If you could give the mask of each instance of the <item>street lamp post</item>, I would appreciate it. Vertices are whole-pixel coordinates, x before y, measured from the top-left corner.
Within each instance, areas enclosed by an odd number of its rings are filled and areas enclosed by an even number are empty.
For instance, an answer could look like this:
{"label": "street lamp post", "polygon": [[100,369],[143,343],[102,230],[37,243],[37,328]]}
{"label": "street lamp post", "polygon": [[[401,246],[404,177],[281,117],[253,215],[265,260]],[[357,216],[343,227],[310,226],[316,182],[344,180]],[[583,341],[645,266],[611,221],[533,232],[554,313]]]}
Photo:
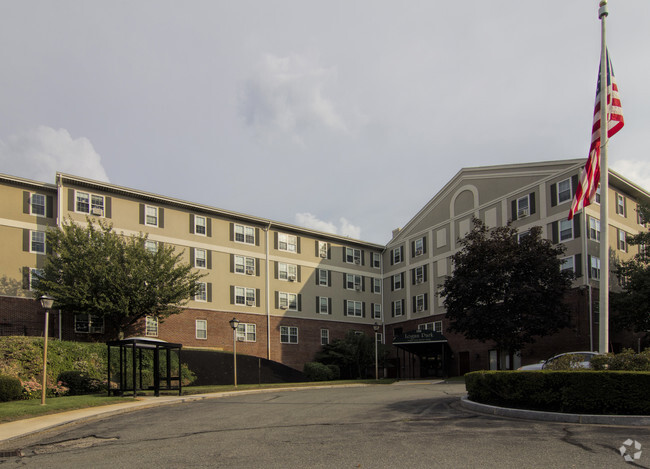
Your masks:
{"label": "street lamp post", "polygon": [[377,337],[377,333],[380,328],[380,326],[376,321],[373,325],[374,334],[375,350],[375,379],[378,380],[378,352]]}
{"label": "street lamp post", "polygon": [[230,325],[233,330],[233,357],[234,363],[233,361],[234,367],[234,387],[237,388],[237,367],[236,346],[237,340],[236,336],[236,332],[240,321],[234,318],[229,321]]}
{"label": "street lamp post", "polygon": [[39,298],[41,305],[45,311],[44,337],[43,356],[43,367],[42,388],[41,405],[45,405],[46,388],[47,374],[46,376],[47,368],[47,351],[49,328],[49,312],[53,305],[54,298],[44,295]]}

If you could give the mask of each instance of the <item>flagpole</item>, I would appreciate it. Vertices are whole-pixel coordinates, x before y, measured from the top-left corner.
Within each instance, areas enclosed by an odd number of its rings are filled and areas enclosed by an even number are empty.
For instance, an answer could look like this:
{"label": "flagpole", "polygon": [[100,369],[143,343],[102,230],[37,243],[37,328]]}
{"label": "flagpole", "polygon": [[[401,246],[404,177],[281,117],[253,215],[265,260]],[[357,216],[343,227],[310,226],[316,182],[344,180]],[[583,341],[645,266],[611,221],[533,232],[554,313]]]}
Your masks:
{"label": "flagpole", "polygon": [[608,84],[608,66],[606,40],[606,18],[608,14],[607,0],[601,0],[599,6],[599,17],[601,21],[601,37],[600,88],[600,143],[601,147],[600,158],[600,184],[601,190],[600,213],[601,232],[600,247],[599,321],[599,353],[608,353],[609,333],[609,248],[608,201],[609,197],[607,147],[608,122],[607,115],[608,110],[607,99],[609,93]]}

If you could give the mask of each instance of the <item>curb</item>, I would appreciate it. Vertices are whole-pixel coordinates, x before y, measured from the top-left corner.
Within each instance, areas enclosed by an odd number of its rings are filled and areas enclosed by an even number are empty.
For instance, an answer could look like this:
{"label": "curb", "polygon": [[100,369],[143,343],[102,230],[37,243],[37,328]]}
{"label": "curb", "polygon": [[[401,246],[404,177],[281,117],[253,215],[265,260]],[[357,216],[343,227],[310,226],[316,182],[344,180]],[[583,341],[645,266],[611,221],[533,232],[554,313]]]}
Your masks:
{"label": "curb", "polygon": [[601,425],[636,426],[650,426],[650,416],[638,415],[608,415],[576,414],[536,411],[530,410],[507,408],[478,403],[470,400],[465,395],[460,402],[462,407],[473,412],[500,417],[505,417],[550,422]]}
{"label": "curb", "polygon": [[371,386],[368,384],[355,384],[281,387],[275,388],[253,389],[181,396],[145,397],[134,402],[111,404],[51,414],[0,424],[0,444],[19,438],[32,435],[62,426],[81,423],[103,418],[150,408],[196,401],[241,395],[270,393],[280,391],[294,391],[314,389],[357,387]]}

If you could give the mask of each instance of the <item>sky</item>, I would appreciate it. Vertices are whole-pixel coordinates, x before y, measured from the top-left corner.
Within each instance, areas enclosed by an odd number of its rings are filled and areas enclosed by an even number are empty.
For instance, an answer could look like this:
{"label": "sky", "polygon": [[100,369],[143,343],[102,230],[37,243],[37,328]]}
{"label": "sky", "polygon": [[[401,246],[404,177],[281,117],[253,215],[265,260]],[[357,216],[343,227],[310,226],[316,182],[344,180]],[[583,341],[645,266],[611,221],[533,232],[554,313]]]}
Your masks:
{"label": "sky", "polygon": [[[393,228],[403,227],[461,168],[588,157],[601,36],[597,0],[493,1],[280,0],[266,1],[23,0],[3,3],[0,25],[0,173],[53,183],[57,171],[380,244],[389,242]],[[609,143],[610,167],[650,190],[650,162],[647,140],[650,123],[650,0],[609,0],[607,41],[621,95],[625,126]]]}

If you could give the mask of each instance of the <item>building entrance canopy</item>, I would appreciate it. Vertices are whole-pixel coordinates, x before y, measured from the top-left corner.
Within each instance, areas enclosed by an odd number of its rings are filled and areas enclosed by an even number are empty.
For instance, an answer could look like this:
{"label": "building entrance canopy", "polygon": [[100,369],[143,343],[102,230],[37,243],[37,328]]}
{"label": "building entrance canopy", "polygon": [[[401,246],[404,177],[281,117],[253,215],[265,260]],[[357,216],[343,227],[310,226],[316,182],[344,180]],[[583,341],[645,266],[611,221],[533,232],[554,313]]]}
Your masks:
{"label": "building entrance canopy", "polygon": [[392,344],[397,347],[419,356],[426,356],[428,351],[429,352],[434,350],[437,351],[448,342],[446,338],[441,333],[430,330],[416,330],[407,332],[400,336],[395,337]]}
{"label": "building entrance canopy", "polygon": [[[409,363],[410,372],[404,371],[406,377],[409,373],[412,378],[420,377],[443,376],[448,375],[450,353],[447,340],[441,333],[430,330],[415,330],[407,332],[400,336],[395,337],[391,344],[403,351],[402,363]],[[406,357],[407,352],[409,357],[418,356],[420,371],[418,373],[414,363]]]}

